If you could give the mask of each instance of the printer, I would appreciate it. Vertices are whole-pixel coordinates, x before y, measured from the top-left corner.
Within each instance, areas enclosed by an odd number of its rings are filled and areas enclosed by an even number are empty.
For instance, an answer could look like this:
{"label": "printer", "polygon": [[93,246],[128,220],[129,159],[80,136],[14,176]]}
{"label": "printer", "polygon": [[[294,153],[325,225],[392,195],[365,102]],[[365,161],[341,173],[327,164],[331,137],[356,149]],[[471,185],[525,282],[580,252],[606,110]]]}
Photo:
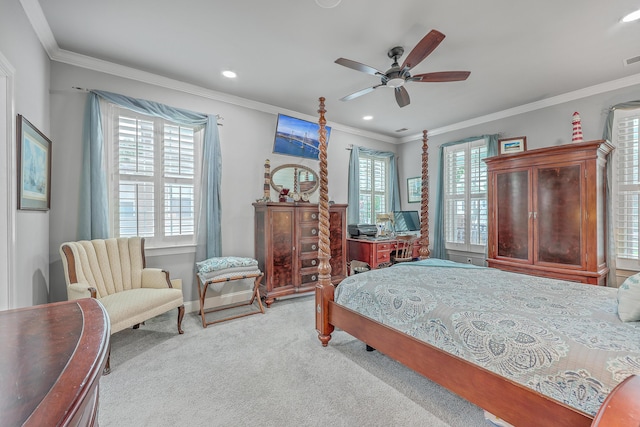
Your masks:
{"label": "printer", "polygon": [[351,237],[367,236],[371,237],[375,237],[377,234],[377,226],[374,224],[348,224],[348,232]]}

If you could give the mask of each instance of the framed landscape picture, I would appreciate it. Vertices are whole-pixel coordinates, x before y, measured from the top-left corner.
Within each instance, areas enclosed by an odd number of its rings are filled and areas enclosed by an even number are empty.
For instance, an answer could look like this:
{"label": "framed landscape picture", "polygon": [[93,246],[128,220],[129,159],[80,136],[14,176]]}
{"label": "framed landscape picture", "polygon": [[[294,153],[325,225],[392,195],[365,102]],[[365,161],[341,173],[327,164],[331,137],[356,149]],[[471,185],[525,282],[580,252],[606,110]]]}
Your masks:
{"label": "framed landscape picture", "polygon": [[22,115],[17,115],[17,146],[18,200],[18,209],[25,210],[50,210],[51,180],[51,141]]}
{"label": "framed landscape picture", "polygon": [[507,138],[498,140],[498,145],[499,155],[510,154],[526,151],[526,137],[522,136],[523,137]]}
{"label": "framed landscape picture", "polygon": [[421,177],[415,177],[411,178],[408,178],[407,181],[408,199],[408,203],[417,203],[421,201],[421,197],[422,185]]}
{"label": "framed landscape picture", "polygon": [[[299,157],[314,159],[318,160],[319,154],[319,124],[281,114],[279,113],[274,141],[273,152],[283,154]],[[328,145],[331,129],[329,126],[325,126],[326,132],[326,141]]]}

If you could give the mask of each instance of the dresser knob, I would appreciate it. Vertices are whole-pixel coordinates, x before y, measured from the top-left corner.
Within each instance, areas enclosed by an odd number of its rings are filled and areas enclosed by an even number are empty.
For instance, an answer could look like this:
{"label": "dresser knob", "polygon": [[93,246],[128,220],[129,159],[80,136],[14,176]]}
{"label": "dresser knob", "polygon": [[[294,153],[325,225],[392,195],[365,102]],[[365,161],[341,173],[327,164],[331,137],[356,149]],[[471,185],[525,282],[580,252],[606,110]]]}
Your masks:
{"label": "dresser knob", "polygon": [[312,246],[312,250],[317,250],[317,245],[313,244]]}
{"label": "dresser knob", "polygon": [[314,275],[312,276],[311,277],[312,281],[316,281],[317,279],[318,278]]}
{"label": "dresser knob", "polygon": [[317,214],[315,213],[312,214],[312,219],[317,219]]}
{"label": "dresser knob", "polygon": [[316,229],[312,229],[311,232],[314,236],[315,235],[317,234],[317,230]]}
{"label": "dresser knob", "polygon": [[315,266],[317,264],[316,260],[312,260],[311,264]]}

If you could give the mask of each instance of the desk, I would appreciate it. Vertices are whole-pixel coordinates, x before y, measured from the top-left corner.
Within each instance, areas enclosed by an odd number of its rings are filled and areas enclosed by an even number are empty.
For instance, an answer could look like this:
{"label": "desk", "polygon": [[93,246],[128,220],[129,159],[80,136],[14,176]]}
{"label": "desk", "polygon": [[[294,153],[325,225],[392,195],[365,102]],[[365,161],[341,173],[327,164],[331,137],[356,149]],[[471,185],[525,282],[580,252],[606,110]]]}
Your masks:
{"label": "desk", "polygon": [[[393,239],[367,239],[347,238],[348,254],[348,261],[356,260],[366,262],[373,269],[379,268],[381,264],[391,263],[391,253],[397,248],[397,240]],[[415,241],[413,249],[413,258],[419,257],[419,241]]]}
{"label": "desk", "polygon": [[97,300],[88,298],[36,306],[0,312],[0,398],[1,425],[19,426],[88,426],[97,425],[98,398],[98,384],[107,359],[110,330],[110,324],[105,310]]}

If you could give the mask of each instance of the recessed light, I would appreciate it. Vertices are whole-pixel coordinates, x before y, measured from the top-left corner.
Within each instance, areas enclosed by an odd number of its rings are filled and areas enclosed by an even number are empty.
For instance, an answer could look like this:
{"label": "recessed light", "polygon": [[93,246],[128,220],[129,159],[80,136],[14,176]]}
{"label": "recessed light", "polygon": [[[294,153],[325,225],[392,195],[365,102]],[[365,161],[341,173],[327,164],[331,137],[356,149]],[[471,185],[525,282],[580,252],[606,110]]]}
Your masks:
{"label": "recessed light", "polygon": [[640,10],[637,10],[629,14],[622,18],[622,22],[631,22],[640,19]]}
{"label": "recessed light", "polygon": [[315,0],[315,1],[320,7],[325,8],[333,8],[339,5],[341,1],[342,0]]}
{"label": "recessed light", "polygon": [[237,76],[238,75],[234,72],[229,70],[226,70],[222,72],[223,75],[228,78],[236,78]]}
{"label": "recessed light", "polygon": [[368,116],[364,116],[363,119],[364,120],[372,120],[373,118],[373,116],[367,115]]}

